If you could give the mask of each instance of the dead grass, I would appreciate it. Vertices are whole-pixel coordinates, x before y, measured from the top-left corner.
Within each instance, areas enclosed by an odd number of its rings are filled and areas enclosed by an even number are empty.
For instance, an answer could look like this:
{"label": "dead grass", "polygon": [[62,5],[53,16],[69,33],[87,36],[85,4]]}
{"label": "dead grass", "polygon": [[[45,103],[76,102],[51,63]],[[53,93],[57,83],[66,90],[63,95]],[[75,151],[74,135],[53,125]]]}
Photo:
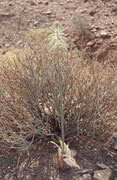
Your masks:
{"label": "dead grass", "polygon": [[[36,137],[43,140],[48,136],[54,136],[60,137],[61,133],[60,112],[60,98],[59,91],[58,74],[56,60],[57,56],[55,52],[49,52],[47,34],[43,36],[43,31],[41,38],[35,44],[34,37],[40,37],[40,33],[31,37],[33,40],[27,50],[21,50],[15,53],[11,61],[10,56],[6,57],[0,68],[0,138],[2,142],[3,148],[14,148],[18,150],[26,150],[32,145]],[[117,98],[117,86],[115,72],[115,68],[107,62],[104,64],[84,59],[81,52],[76,49],[73,50],[69,49],[69,51],[65,53],[61,52],[60,57],[62,73],[63,101],[63,105],[65,117],[65,140],[75,139],[77,137],[84,138],[88,137],[106,143],[112,135],[116,128],[117,112],[116,108],[117,104],[116,100]]]}

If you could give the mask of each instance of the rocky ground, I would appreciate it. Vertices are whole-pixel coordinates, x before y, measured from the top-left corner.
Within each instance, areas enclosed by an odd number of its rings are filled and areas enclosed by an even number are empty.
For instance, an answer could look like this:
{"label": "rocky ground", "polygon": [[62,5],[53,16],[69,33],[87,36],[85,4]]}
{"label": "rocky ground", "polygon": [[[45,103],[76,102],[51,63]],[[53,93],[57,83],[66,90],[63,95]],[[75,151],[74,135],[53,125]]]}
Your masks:
{"label": "rocky ground", "polygon": [[78,146],[77,143],[71,145],[70,148],[73,150],[77,164],[80,166],[80,170],[76,167],[70,168],[63,170],[58,169],[57,160],[57,149],[52,145],[47,143],[47,144],[38,145],[38,146],[32,148],[27,152],[19,152],[11,151],[6,153],[4,152],[0,152],[0,180],[4,180],[2,179],[9,180],[116,180],[117,172],[116,155],[116,151],[115,150],[111,148],[106,151],[104,150],[100,150],[100,152],[96,154],[96,151],[94,151],[89,148],[87,152],[87,150],[83,148]]}
{"label": "rocky ground", "polygon": [[[59,20],[63,24],[67,31],[68,36],[72,42],[74,42],[79,49],[84,48],[91,56],[100,60],[107,58],[115,63],[117,58],[117,19],[116,21],[117,15],[117,1],[115,0],[65,0],[67,1],[61,0],[45,0],[41,1],[37,0],[14,0],[16,1],[10,0],[0,1],[0,18],[1,22],[0,31],[0,50],[4,55],[9,49],[13,49],[15,47],[22,47],[24,42],[23,41],[23,31],[33,28],[50,27],[54,21]],[[86,31],[84,36],[79,35],[79,31],[82,32]]]}
{"label": "rocky ground", "polygon": [[[6,54],[6,52],[14,49],[23,47],[25,43],[24,40],[23,32],[32,29],[37,28],[50,27],[56,20],[60,21],[65,28],[69,43],[74,43],[78,49],[82,49],[86,51],[90,58],[96,58],[99,60],[97,61],[110,60],[114,66],[117,62],[117,1],[115,0],[22,0],[0,0],[0,51],[2,54]],[[74,180],[88,180],[92,179],[97,180],[116,180],[117,165],[116,162],[116,154],[117,148],[111,148],[108,150],[102,151],[97,155],[94,153],[73,145],[73,148],[75,148],[76,154],[76,159],[81,168],[80,170],[75,168],[66,170],[62,172],[57,169],[55,160],[56,158],[56,149],[41,146],[35,147],[29,151],[29,154],[25,153],[11,152],[7,153],[0,151],[0,180],[13,180],[17,179],[26,180],[47,180],[51,179]]]}

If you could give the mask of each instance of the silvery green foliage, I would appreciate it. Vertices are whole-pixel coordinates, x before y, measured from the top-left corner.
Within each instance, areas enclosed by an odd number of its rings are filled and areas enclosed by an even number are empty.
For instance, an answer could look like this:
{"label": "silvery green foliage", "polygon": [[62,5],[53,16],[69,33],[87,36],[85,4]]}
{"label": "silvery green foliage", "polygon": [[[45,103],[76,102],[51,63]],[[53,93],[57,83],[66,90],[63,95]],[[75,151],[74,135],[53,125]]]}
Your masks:
{"label": "silvery green foliage", "polygon": [[62,143],[62,154],[64,154],[64,117],[63,102],[63,92],[62,87],[61,72],[60,62],[59,49],[62,48],[62,50],[67,50],[67,44],[65,42],[65,35],[63,31],[64,31],[64,29],[60,23],[59,22],[55,22],[50,30],[49,41],[50,39],[49,47],[50,45],[50,50],[55,49],[57,53],[57,62],[58,74],[59,86],[60,94],[60,98],[61,114],[61,127]]}
{"label": "silvery green foliage", "polygon": [[55,22],[50,30],[49,40],[50,40],[49,46],[51,47],[50,50],[60,48],[60,47],[65,50],[67,50],[67,44],[65,42],[66,38],[65,37],[64,31],[63,33],[64,29],[63,27],[58,21],[56,22]]}

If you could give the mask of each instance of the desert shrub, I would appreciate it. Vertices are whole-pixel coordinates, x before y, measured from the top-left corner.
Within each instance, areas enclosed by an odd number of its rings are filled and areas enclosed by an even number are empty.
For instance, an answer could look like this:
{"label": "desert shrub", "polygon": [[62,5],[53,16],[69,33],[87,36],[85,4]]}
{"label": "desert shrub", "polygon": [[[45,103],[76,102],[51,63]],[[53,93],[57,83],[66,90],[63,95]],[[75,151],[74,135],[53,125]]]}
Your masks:
{"label": "desert shrub", "polygon": [[[4,61],[1,61],[2,65],[0,67],[0,138],[2,143],[2,147],[9,147],[21,150],[27,150],[32,144],[38,136],[38,141],[43,140],[47,137],[61,137],[60,108],[60,100],[58,76],[57,63],[57,55],[55,51],[49,51],[48,40],[45,36],[37,43],[32,42],[28,49],[18,51],[13,57],[12,62],[8,56],[4,57]],[[77,137],[81,139],[88,137],[92,139],[98,140],[104,143],[106,143],[116,128],[117,112],[116,108],[117,90],[115,71],[115,68],[111,66],[108,62],[104,64],[84,59],[81,52],[76,49],[70,49],[66,52],[60,51],[60,59],[62,79],[63,95],[63,105],[65,120],[65,140],[73,139]]]}
{"label": "desert shrub", "polygon": [[83,15],[83,14],[76,12],[74,13],[73,14],[71,20],[71,22],[72,26],[70,28],[72,27],[72,29],[77,36],[79,35],[82,36],[80,35],[84,35],[88,34],[90,27],[90,19]]}

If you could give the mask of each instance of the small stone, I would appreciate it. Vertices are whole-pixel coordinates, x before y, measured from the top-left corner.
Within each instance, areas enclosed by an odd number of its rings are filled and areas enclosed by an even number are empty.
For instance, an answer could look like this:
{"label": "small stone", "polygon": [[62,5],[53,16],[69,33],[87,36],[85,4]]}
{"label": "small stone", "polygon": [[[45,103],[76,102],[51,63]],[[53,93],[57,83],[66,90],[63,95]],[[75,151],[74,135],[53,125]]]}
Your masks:
{"label": "small stone", "polygon": [[12,6],[12,2],[8,2],[10,3],[7,5]]}
{"label": "small stone", "polygon": [[4,51],[3,49],[2,54],[5,55],[6,53],[5,49]]}
{"label": "small stone", "polygon": [[95,27],[94,29],[91,29],[91,32],[96,32],[97,31]]}
{"label": "small stone", "polygon": [[53,180],[53,177],[49,177],[49,179],[47,180]]}
{"label": "small stone", "polygon": [[7,47],[5,48],[9,48],[10,45],[8,44],[4,45]]}
{"label": "small stone", "polygon": [[88,9],[84,9],[80,11],[82,14],[88,11],[86,10]]}
{"label": "small stone", "polygon": [[90,174],[91,176],[94,172],[94,170],[93,169],[86,169],[81,172],[81,173],[86,174]]}
{"label": "small stone", "polygon": [[100,36],[98,32],[95,36],[97,38],[101,37]]}
{"label": "small stone", "polygon": [[32,0],[31,0],[30,5],[35,6],[37,4]]}
{"label": "small stone", "polygon": [[94,16],[96,12],[97,11],[92,11],[94,10],[90,11],[89,15],[92,16]]}
{"label": "small stone", "polygon": [[4,13],[0,14],[1,17],[5,17],[9,18],[15,16],[15,14],[11,13]]}
{"label": "small stone", "polygon": [[51,14],[50,16],[49,14],[49,18],[55,18],[55,15]]}
{"label": "small stone", "polygon": [[9,174],[6,174],[5,177],[5,179],[9,179]]}
{"label": "small stone", "polygon": [[110,37],[108,33],[104,31],[103,30],[100,34],[101,37],[104,38]]}
{"label": "small stone", "polygon": [[38,25],[38,21],[35,21],[34,24],[34,26],[37,26]]}
{"label": "small stone", "polygon": [[32,180],[32,177],[29,175],[27,175],[26,180]]}
{"label": "small stone", "polygon": [[99,39],[95,42],[99,45],[101,45],[103,42],[103,40],[101,39]]}
{"label": "small stone", "polygon": [[50,2],[45,2],[45,5],[48,5],[49,3]]}
{"label": "small stone", "polygon": [[117,7],[113,8],[111,12],[113,13],[117,13]]}
{"label": "small stone", "polygon": [[98,26],[92,25],[90,28],[91,31],[94,32],[95,32],[101,28]]}
{"label": "small stone", "polygon": [[83,176],[78,179],[80,180],[92,180],[92,176],[89,174],[84,174]]}
{"label": "small stone", "polygon": [[51,15],[52,13],[53,12],[49,10],[45,13],[48,15]]}
{"label": "small stone", "polygon": [[14,179],[12,175],[11,177],[10,175],[9,180],[13,180]]}
{"label": "small stone", "polygon": [[115,145],[114,148],[117,152],[117,145]]}
{"label": "small stone", "polygon": [[18,40],[16,44],[18,47],[21,43],[22,45],[22,41],[20,40],[19,41]]}
{"label": "small stone", "polygon": [[102,169],[111,169],[109,167],[102,163],[97,163],[97,166]]}
{"label": "small stone", "polygon": [[84,0],[84,3],[88,2],[88,0]]}
{"label": "small stone", "polygon": [[[117,132],[114,132],[112,135],[112,139],[113,137],[116,141],[117,139]],[[116,35],[116,37],[117,37],[117,36]]]}
{"label": "small stone", "polygon": [[38,4],[42,4],[42,1],[38,1]]}
{"label": "small stone", "polygon": [[88,46],[92,47],[94,45],[94,41],[90,41],[87,43],[87,47]]}
{"label": "small stone", "polygon": [[65,3],[61,2],[60,1],[59,5],[63,5]]}
{"label": "small stone", "polygon": [[108,16],[109,16],[109,13],[106,13],[103,15]]}
{"label": "small stone", "polygon": [[94,180],[109,180],[111,176],[111,170],[107,169],[106,170],[102,170],[96,171],[94,173]]}

